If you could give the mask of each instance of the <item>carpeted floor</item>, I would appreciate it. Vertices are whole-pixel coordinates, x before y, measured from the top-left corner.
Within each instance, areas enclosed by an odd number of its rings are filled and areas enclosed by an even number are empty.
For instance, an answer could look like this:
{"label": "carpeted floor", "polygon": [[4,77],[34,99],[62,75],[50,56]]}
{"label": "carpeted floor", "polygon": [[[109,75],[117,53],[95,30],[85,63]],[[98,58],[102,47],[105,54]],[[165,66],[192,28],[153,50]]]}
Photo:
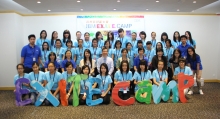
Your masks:
{"label": "carpeted floor", "polygon": [[170,101],[161,103],[156,105],[152,102],[150,105],[135,103],[134,105],[121,107],[122,106],[117,106],[112,102],[108,105],[100,105],[91,107],[85,106],[81,106],[75,107],[69,106],[65,107],[61,106],[57,107],[47,106],[43,106],[37,107],[30,105],[29,106],[17,107],[14,102],[15,98],[12,91],[0,91],[0,119],[30,119],[28,118],[39,119],[83,119],[122,119],[126,118],[127,119],[144,119],[148,118],[150,119],[154,118],[159,119],[157,118],[182,119],[216,119],[220,118],[220,83],[205,83],[203,90],[205,94],[203,96],[198,94],[197,89],[193,96],[188,96],[189,98],[188,103],[182,104],[184,103],[175,103],[175,104]]}

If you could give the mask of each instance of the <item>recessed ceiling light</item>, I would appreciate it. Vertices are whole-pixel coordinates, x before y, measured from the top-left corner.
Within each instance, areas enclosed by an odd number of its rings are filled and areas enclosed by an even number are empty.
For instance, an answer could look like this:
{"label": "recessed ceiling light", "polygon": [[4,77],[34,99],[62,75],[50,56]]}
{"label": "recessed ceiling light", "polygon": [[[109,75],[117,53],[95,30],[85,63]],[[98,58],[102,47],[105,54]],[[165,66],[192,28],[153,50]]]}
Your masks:
{"label": "recessed ceiling light", "polygon": [[115,9],[114,9],[112,10],[117,10]]}
{"label": "recessed ceiling light", "polygon": [[80,10],[83,11],[83,9]]}
{"label": "recessed ceiling light", "polygon": [[178,8],[177,11],[180,11]]}
{"label": "recessed ceiling light", "polygon": [[37,3],[41,3],[39,0]]}
{"label": "recessed ceiling light", "polygon": [[50,10],[49,10],[47,11],[52,11]]}
{"label": "recessed ceiling light", "polygon": [[147,9],[145,10],[150,10],[148,9]]}
{"label": "recessed ceiling light", "polygon": [[78,0],[77,2],[80,3],[78,2],[82,2]]}
{"label": "recessed ceiling light", "polygon": [[160,2],[158,1],[157,1],[155,2]]}
{"label": "recessed ceiling light", "polygon": [[193,3],[196,3],[196,1],[193,1]]}
{"label": "recessed ceiling light", "polygon": [[117,0],[117,2],[120,2],[120,0]]}

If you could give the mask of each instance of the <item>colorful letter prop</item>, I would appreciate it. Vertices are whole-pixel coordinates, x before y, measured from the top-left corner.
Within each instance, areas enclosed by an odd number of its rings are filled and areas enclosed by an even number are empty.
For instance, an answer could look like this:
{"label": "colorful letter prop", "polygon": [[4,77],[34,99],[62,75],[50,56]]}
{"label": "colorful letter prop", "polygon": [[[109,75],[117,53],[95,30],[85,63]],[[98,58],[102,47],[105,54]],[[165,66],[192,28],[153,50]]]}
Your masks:
{"label": "colorful letter prop", "polygon": [[97,78],[89,78],[89,83],[87,84],[88,88],[88,90],[86,90],[87,95],[86,98],[86,104],[89,106],[94,106],[102,103],[103,101],[103,99],[101,98],[94,100],[92,100],[93,93],[94,94],[101,94],[101,90],[96,88],[93,89],[92,86],[95,82],[99,84],[101,84],[101,80]]}
{"label": "colorful letter prop", "polygon": [[22,101],[22,94],[28,94],[30,91],[27,89],[22,89],[22,84],[24,83],[28,84],[31,82],[27,79],[25,78],[22,78],[18,79],[15,83],[15,85],[16,91],[14,92],[16,97],[16,105],[19,106],[23,106],[31,103],[31,99],[29,99]]}
{"label": "colorful letter prop", "polygon": [[73,106],[75,107],[79,105],[79,96],[80,82],[82,80],[84,80],[88,78],[88,75],[80,74],[78,75],[72,76],[68,78],[68,82],[72,82],[74,84],[73,91]]}
{"label": "colorful letter prop", "polygon": [[130,83],[128,82],[118,82],[120,83],[116,84],[112,91],[112,98],[114,102],[115,103],[120,106],[126,106],[134,104],[135,100],[135,98],[131,97],[130,98],[126,100],[122,100],[118,95],[118,92],[120,88],[124,88],[123,89],[130,86]]}
{"label": "colorful letter prop", "polygon": [[[139,88],[136,92],[135,97],[139,102],[145,102],[146,104],[150,104],[151,100],[152,85],[153,84],[149,81],[145,80],[146,81],[143,81],[137,84]],[[140,96],[144,93],[146,93],[146,97]]]}
{"label": "colorful letter prop", "polygon": [[64,106],[68,106],[68,100],[66,98],[66,80],[64,79],[62,79],[60,80],[58,86],[59,84],[59,87],[60,91],[59,89],[60,95],[61,105]]}
{"label": "colorful letter prop", "polygon": [[51,94],[50,91],[54,83],[52,82],[48,82],[46,86],[47,87],[44,87],[38,82],[34,80],[32,81],[30,82],[32,83],[30,83],[33,88],[38,92],[41,94],[39,96],[35,103],[35,106],[40,106],[45,99],[45,98],[52,103],[53,106],[56,107],[58,106],[60,102],[59,103],[58,99]]}
{"label": "colorful letter prop", "polygon": [[[178,86],[179,90],[180,100],[182,103],[186,103],[187,102],[187,98],[186,100],[184,93],[184,89],[188,88],[194,85],[194,80],[192,76],[184,75],[183,73],[179,73],[178,76]],[[184,84],[185,81],[186,83],[186,79],[188,81],[187,84]]]}

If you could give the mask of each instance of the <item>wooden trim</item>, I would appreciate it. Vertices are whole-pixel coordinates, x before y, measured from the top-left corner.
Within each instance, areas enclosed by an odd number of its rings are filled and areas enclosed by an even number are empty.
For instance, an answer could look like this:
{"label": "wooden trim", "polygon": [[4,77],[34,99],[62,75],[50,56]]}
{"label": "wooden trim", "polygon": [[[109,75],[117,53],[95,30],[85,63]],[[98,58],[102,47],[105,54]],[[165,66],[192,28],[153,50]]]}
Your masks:
{"label": "wooden trim", "polygon": [[[210,79],[208,80],[204,80],[205,83],[220,83],[220,80],[216,79]],[[0,87],[0,90],[14,90],[16,88],[14,87]]]}

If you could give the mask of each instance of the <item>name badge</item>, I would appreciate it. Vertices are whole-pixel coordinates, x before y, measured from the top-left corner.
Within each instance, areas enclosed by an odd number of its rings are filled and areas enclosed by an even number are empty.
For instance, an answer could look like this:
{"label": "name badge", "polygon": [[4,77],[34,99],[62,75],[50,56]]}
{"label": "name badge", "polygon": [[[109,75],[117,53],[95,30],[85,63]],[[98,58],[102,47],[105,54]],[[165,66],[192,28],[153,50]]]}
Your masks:
{"label": "name badge", "polygon": [[33,57],[33,61],[36,61],[36,59],[37,58]]}

